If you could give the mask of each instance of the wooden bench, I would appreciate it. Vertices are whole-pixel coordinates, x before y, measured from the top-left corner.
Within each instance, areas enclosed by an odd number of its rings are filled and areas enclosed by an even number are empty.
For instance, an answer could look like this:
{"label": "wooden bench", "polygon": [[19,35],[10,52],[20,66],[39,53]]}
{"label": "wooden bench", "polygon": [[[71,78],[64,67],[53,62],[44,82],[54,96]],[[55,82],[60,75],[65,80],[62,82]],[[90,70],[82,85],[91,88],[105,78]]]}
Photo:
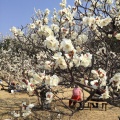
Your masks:
{"label": "wooden bench", "polygon": [[92,104],[97,104],[95,103],[102,104],[102,109],[103,109],[105,105],[105,112],[107,109],[107,102],[103,101],[88,101],[88,106],[90,109],[91,111],[92,109]]}

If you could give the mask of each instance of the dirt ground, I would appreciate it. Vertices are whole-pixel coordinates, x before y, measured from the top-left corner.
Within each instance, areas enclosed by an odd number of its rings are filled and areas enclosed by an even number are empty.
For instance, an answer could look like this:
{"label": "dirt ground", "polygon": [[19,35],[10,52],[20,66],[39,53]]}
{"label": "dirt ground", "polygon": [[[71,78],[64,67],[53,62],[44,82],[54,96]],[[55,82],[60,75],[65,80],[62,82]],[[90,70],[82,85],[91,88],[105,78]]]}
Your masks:
{"label": "dirt ground", "polygon": [[[72,116],[62,116],[64,117],[60,120],[119,120],[118,117],[119,115],[120,117],[120,109],[119,107],[115,107],[110,105],[108,105],[107,111],[106,111],[100,107],[102,106],[100,104],[99,108],[94,108],[90,111],[86,103],[84,111],[83,109],[77,112]],[[4,120],[10,118],[10,116],[8,115],[10,111],[18,109],[22,108],[21,107],[22,100],[30,103],[34,103],[36,106],[38,103],[37,98],[36,96],[30,97],[25,93],[20,93],[12,94],[2,90],[0,90],[0,120]],[[63,91],[64,89],[64,93],[65,94],[61,93],[57,96],[64,98],[65,97],[69,98],[71,97],[72,89],[68,88],[70,89],[64,88],[65,89],[61,88]],[[65,108],[65,107],[61,101],[59,101],[56,106],[59,107],[60,110],[65,112],[67,113],[71,112],[69,110]],[[39,113],[46,115],[47,113],[40,110]],[[65,100],[64,103],[67,107],[68,105],[68,100]],[[88,95],[88,93],[84,92],[85,97],[89,96]],[[47,118],[44,118],[40,120],[47,120]],[[22,120],[21,118],[20,120]],[[57,100],[57,97],[56,98]]]}

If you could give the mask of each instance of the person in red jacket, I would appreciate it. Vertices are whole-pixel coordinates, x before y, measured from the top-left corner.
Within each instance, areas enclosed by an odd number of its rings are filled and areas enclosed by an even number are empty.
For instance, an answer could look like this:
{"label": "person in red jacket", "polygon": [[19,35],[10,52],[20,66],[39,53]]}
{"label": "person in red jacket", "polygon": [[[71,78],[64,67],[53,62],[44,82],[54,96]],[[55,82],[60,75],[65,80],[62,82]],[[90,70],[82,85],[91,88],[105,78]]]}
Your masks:
{"label": "person in red jacket", "polygon": [[[83,94],[82,90],[77,86],[79,85],[75,85],[74,90],[73,88],[73,93],[71,98],[72,100],[69,100],[69,108],[73,102],[73,104],[74,108],[77,102],[78,101],[82,101],[83,99]],[[73,99],[75,101],[72,101]]]}

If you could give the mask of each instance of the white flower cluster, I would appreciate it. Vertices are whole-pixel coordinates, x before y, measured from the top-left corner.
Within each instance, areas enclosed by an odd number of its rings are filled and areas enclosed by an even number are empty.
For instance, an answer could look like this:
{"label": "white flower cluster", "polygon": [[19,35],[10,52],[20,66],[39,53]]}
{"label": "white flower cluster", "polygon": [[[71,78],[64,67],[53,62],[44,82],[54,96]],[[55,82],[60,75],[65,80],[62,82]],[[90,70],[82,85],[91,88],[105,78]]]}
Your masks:
{"label": "white flower cluster", "polygon": [[[62,19],[60,20],[64,24],[65,22],[66,24],[69,23],[70,25],[73,25],[74,24],[73,15],[75,14],[71,12],[71,9],[68,7],[68,8],[65,8],[58,11],[58,14],[59,16],[62,16]],[[54,17],[56,17],[56,15]],[[55,20],[56,18],[54,18]],[[66,22],[67,22],[67,23]]]}
{"label": "white flower cluster", "polygon": [[48,9],[49,8],[45,9],[45,15],[49,15],[50,14],[50,10]]}
{"label": "white flower cluster", "polygon": [[[66,58],[66,60],[72,59],[71,60],[71,62],[69,62],[69,68],[73,67],[73,63],[74,63],[76,67],[82,66],[87,67],[89,67],[91,64],[92,55],[89,53],[83,54],[85,55],[81,54],[81,56],[79,56],[73,51],[71,52],[70,52],[67,54],[65,54]],[[53,58],[56,60],[55,64],[55,68],[59,67],[58,66],[62,69],[66,69],[68,67],[64,57],[63,57],[61,52],[57,52],[59,53],[54,54]]]}
{"label": "white flower cluster", "polygon": [[79,35],[76,41],[77,46],[78,45],[81,45],[87,41],[88,39],[88,37],[84,34],[80,34],[82,35]]}
{"label": "white flower cluster", "polygon": [[32,113],[31,110],[34,106],[34,104],[31,104],[27,105],[26,102],[22,102],[22,117],[24,117],[24,118],[28,116]]}
{"label": "white flower cluster", "polygon": [[[51,36],[50,36],[46,38],[45,42],[45,46],[47,46],[47,48],[53,51],[59,50],[63,50],[66,54],[65,54],[67,58],[67,59],[72,58],[73,58],[73,63],[72,63],[71,61],[69,65],[71,66],[69,66],[70,68],[74,65],[72,64],[74,63],[77,67],[80,65],[86,67],[90,66],[91,64],[92,55],[89,53],[83,54],[85,55],[81,54],[80,58],[76,53],[76,51],[73,45],[71,40],[69,39],[63,39],[59,45],[59,43],[56,39],[55,37]],[[53,57],[56,61],[55,66],[56,69],[58,66],[62,69],[66,69],[67,67],[66,61],[65,61],[64,57],[61,52],[57,52],[59,53],[55,53]],[[81,45],[81,41],[83,43],[87,41],[88,37],[86,35],[82,34],[81,36],[80,34],[78,40]],[[45,66],[46,66],[45,68],[50,70],[51,68],[51,62],[45,62]]]}
{"label": "white flower cluster", "polygon": [[52,23],[51,28],[55,33],[59,32],[59,26],[57,24],[53,24]]}
{"label": "white flower cluster", "polygon": [[60,69],[66,69],[67,67],[66,61],[65,61],[64,57],[63,57],[61,52],[57,52],[59,53],[54,54],[53,58],[56,60],[55,63],[55,70],[59,65]]}
{"label": "white flower cluster", "polygon": [[22,35],[24,34],[22,30],[21,32],[21,29],[17,29],[17,28],[13,26],[10,30],[14,35],[24,36]]}
{"label": "white flower cluster", "polygon": [[46,47],[47,45],[47,48],[52,50],[53,51],[57,50],[59,47],[58,48],[59,44],[59,43],[57,39],[53,36],[49,36],[49,38],[48,36],[44,42]]}
{"label": "white flower cluster", "polygon": [[60,4],[61,8],[65,8],[67,3],[67,1],[66,0],[62,0],[62,2]]}
{"label": "white flower cluster", "polygon": [[46,95],[46,99],[45,103],[48,104],[52,102],[53,97],[53,93],[51,92],[47,92]]}
{"label": "white flower cluster", "polygon": [[49,61],[45,61],[44,68],[46,70],[51,70],[53,68],[54,64],[54,62]]}
{"label": "white flower cluster", "polygon": [[74,47],[71,40],[69,39],[63,39],[63,40],[60,45],[60,50],[61,48],[64,52],[65,50],[65,53],[67,53],[74,50]]}
{"label": "white flower cluster", "polygon": [[37,32],[39,35],[43,35],[47,37],[52,36],[53,36],[53,32],[51,28],[50,27],[46,25],[42,25],[37,31]]}
{"label": "white flower cluster", "polygon": [[90,67],[91,66],[92,54],[88,53],[84,54],[81,54],[80,59],[80,65],[86,67]]}
{"label": "white flower cluster", "polygon": [[37,26],[33,23],[32,23],[28,25],[29,29],[35,29],[36,27]]}
{"label": "white flower cluster", "polygon": [[[97,69],[99,70],[92,70],[91,72],[96,78],[97,76],[98,81],[100,82],[100,88],[102,86],[106,86],[106,79],[107,81],[106,71],[101,68]],[[101,81],[99,81],[99,80],[100,80]]]}
{"label": "white flower cluster", "polygon": [[115,35],[116,39],[120,40],[120,33],[118,33]]}
{"label": "white flower cluster", "polygon": [[50,87],[54,86],[58,86],[58,84],[60,80],[58,76],[56,75],[51,76],[49,75],[45,75],[45,70],[44,73],[40,73],[40,75],[33,71],[28,71],[28,76],[31,76],[31,79],[28,81],[26,82],[28,83],[27,86],[27,91],[28,91],[32,92],[34,89],[33,85],[34,86],[36,84],[42,83],[43,79],[45,79],[45,84],[50,86]]}
{"label": "white flower cluster", "polygon": [[109,17],[107,17],[103,19],[99,19],[101,18],[99,17],[94,18],[96,17],[85,17],[87,16],[83,17],[83,24],[87,25],[93,29],[94,30],[98,29],[97,28],[97,25],[102,28],[105,26],[106,26],[113,20]]}
{"label": "white flower cluster", "polygon": [[45,84],[51,86],[49,87],[58,86],[58,84],[60,80],[58,76],[57,75],[49,76],[51,75],[46,75],[45,78]]}
{"label": "white flower cluster", "polygon": [[110,83],[114,84],[112,85],[118,88],[116,89],[119,90],[120,88],[120,73],[116,73],[110,80]]}

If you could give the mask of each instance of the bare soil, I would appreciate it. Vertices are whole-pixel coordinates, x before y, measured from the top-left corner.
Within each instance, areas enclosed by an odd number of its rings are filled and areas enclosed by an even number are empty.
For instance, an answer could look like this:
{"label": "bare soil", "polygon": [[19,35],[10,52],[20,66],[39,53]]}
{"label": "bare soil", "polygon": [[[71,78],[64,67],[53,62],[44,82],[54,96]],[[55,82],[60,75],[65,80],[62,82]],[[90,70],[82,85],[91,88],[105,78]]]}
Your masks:
{"label": "bare soil", "polygon": [[[6,91],[0,90],[0,120],[4,120],[10,118],[11,118],[10,113],[10,111],[17,110],[19,111],[21,109],[21,105],[22,101],[26,101],[28,103],[35,103],[33,104],[38,105],[38,101],[36,96],[29,97],[28,94],[24,93],[19,93],[13,94],[9,93]],[[108,105],[107,111],[106,111],[100,107],[102,106],[100,105],[99,104],[99,108],[93,108],[90,112],[90,108],[89,110],[88,106],[86,102],[85,108],[84,110],[80,110],[77,112],[72,116],[63,116],[62,120],[119,120],[118,117],[119,115],[120,117],[120,109],[119,107],[115,107],[110,105]],[[67,109],[68,104],[68,100],[67,100],[62,101],[65,102],[63,104],[61,100],[55,103],[51,103],[58,109],[59,107],[59,110],[69,114],[71,113],[71,111]],[[62,98],[67,97],[65,98],[70,98],[72,93],[72,88],[66,89],[68,88],[60,88],[65,91],[63,92],[65,93],[59,93],[57,98],[56,96],[55,99],[58,99],[58,97]],[[37,110],[36,111],[32,113],[34,113],[34,117],[36,115],[37,118],[37,113],[38,113],[43,116],[44,116],[43,119],[41,117],[41,120],[48,120],[46,116],[50,114],[47,111]],[[89,94],[85,92],[84,93],[84,94],[86,98]],[[25,120],[22,118],[18,120]],[[36,119],[34,118],[30,118],[34,120]],[[28,119],[29,118],[25,119],[28,120]],[[65,106],[66,104],[66,108]],[[16,120],[15,118],[14,120]]]}

